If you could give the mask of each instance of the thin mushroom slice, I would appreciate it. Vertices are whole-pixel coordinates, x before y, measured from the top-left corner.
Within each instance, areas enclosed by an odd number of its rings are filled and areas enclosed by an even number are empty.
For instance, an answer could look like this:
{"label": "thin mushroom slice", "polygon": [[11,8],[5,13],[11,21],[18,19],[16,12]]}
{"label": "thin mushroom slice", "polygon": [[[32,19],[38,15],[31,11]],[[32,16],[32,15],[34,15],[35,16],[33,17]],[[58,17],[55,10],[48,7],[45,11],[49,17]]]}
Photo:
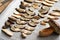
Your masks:
{"label": "thin mushroom slice", "polygon": [[25,21],[21,21],[19,18],[17,21],[16,19],[16,23],[21,25],[25,25],[27,23]]}
{"label": "thin mushroom slice", "polygon": [[13,37],[13,32],[12,32],[7,29],[2,29],[3,32],[7,34],[7,35],[11,37],[12,35]]}
{"label": "thin mushroom slice", "polygon": [[50,4],[44,1],[43,2],[42,4],[47,6],[50,7],[54,5],[52,4]]}
{"label": "thin mushroom slice", "polygon": [[10,22],[6,21],[5,24],[6,26],[10,26],[12,24]]}
{"label": "thin mushroom slice", "polygon": [[42,25],[46,25],[46,22],[42,21],[40,21],[41,26]]}
{"label": "thin mushroom slice", "polygon": [[31,4],[26,2],[21,2],[21,3],[20,7],[24,9],[27,7],[31,6]]}
{"label": "thin mushroom slice", "polygon": [[15,15],[19,14],[21,14],[17,11],[14,12]]}
{"label": "thin mushroom slice", "polygon": [[48,3],[53,4],[56,3],[52,0],[44,0]]}
{"label": "thin mushroom slice", "polygon": [[21,29],[21,32],[26,34],[29,35],[33,32],[23,29],[22,31]]}
{"label": "thin mushroom slice", "polygon": [[32,16],[27,14],[23,14],[23,18],[24,17],[28,19],[32,19],[34,17]]}
{"label": "thin mushroom slice", "polygon": [[30,31],[34,31],[36,29],[34,27],[26,26],[25,29]]}
{"label": "thin mushroom slice", "polygon": [[29,22],[28,24],[29,26],[36,27],[36,23],[33,22]]}
{"label": "thin mushroom slice", "polygon": [[34,0],[23,0],[30,3],[34,2]]}
{"label": "thin mushroom slice", "polygon": [[27,11],[24,9],[20,8],[16,8],[17,11],[21,13],[25,13]]}
{"label": "thin mushroom slice", "polygon": [[39,20],[36,19],[32,19],[31,21],[37,24],[39,23]]}
{"label": "thin mushroom slice", "polygon": [[29,21],[30,19],[22,17],[19,18],[23,21]]}
{"label": "thin mushroom slice", "polygon": [[24,29],[25,25],[20,25],[17,24],[14,26],[15,28]]}
{"label": "thin mushroom slice", "polygon": [[18,32],[22,31],[18,28],[13,27],[12,26],[10,30],[14,32]]}
{"label": "thin mushroom slice", "polygon": [[33,16],[35,15],[35,13],[31,11],[26,11],[27,14]]}
{"label": "thin mushroom slice", "polygon": [[35,2],[32,6],[32,7],[36,9],[39,8],[39,4]]}
{"label": "thin mushroom slice", "polygon": [[19,15],[12,15],[12,17],[18,18],[18,19],[22,17]]}
{"label": "thin mushroom slice", "polygon": [[51,7],[43,6],[42,5],[41,10],[38,11],[42,14],[47,14],[50,8]]}
{"label": "thin mushroom slice", "polygon": [[16,18],[12,16],[8,18],[10,19],[8,20],[16,21]]}
{"label": "thin mushroom slice", "polygon": [[57,20],[59,18],[55,16],[48,15],[48,17],[47,15],[48,19],[50,19]]}
{"label": "thin mushroom slice", "polygon": [[60,16],[60,13],[58,12],[53,12],[48,15],[56,16]]}
{"label": "thin mushroom slice", "polygon": [[38,16],[33,16],[33,19],[35,19],[39,20],[41,18]]}
{"label": "thin mushroom slice", "polygon": [[21,33],[22,38],[26,38],[28,35],[24,33]]}
{"label": "thin mushroom slice", "polygon": [[46,15],[43,15],[40,13],[37,15],[42,18],[46,17],[44,16]]}

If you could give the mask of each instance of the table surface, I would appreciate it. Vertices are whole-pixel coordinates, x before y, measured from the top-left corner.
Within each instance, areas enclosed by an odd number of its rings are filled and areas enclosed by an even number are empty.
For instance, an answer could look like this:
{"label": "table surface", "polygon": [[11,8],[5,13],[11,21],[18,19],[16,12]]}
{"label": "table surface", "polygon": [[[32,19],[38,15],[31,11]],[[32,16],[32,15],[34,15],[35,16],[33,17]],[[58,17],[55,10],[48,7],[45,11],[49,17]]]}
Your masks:
{"label": "table surface", "polygon": [[[23,39],[20,37],[21,33],[20,32],[16,33],[14,33],[14,36],[10,37],[9,37],[2,32],[1,29],[5,22],[8,18],[8,17],[12,15],[16,7],[17,8],[19,5],[21,0],[13,0],[9,5],[0,15],[0,40],[60,40],[60,35],[51,34],[53,35],[46,37],[38,37],[38,34],[39,30],[44,29],[42,28],[46,28],[42,26],[38,24],[38,25],[35,30],[36,31],[32,31],[34,32],[25,39]],[[60,10],[59,6],[60,8],[60,2],[59,0],[57,4],[56,2],[49,12],[51,12],[51,10],[56,8]],[[17,4],[18,4],[18,5],[17,6]],[[17,36],[16,37],[16,35],[17,35]]]}

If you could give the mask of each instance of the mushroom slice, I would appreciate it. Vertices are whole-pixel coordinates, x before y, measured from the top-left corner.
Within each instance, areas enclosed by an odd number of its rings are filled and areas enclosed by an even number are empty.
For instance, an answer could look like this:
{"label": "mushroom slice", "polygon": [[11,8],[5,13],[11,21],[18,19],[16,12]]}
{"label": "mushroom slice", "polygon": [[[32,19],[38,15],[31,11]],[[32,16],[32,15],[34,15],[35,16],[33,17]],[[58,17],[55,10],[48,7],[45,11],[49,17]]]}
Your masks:
{"label": "mushroom slice", "polygon": [[16,19],[16,23],[22,25],[26,24],[26,22],[25,21],[21,21],[19,18],[17,21]]}
{"label": "mushroom slice", "polygon": [[8,20],[8,22],[11,22],[9,23],[14,24],[16,22],[12,20]]}
{"label": "mushroom slice", "polygon": [[46,17],[44,16],[46,15],[43,15],[40,13],[37,15],[42,18]]}
{"label": "mushroom slice", "polygon": [[34,12],[30,11],[26,11],[28,15],[34,16],[36,14]]}
{"label": "mushroom slice", "polygon": [[33,7],[29,7],[29,9],[28,10],[32,12],[34,11],[34,8]]}
{"label": "mushroom slice", "polygon": [[8,20],[16,21],[16,18],[12,16],[8,18],[10,19]]}
{"label": "mushroom slice", "polygon": [[24,21],[29,21],[30,19],[22,17],[20,19]]}
{"label": "mushroom slice", "polygon": [[7,35],[11,37],[12,35],[13,37],[13,33],[7,29],[2,29],[3,32],[7,34]]}
{"label": "mushroom slice", "polygon": [[25,13],[26,12],[25,9],[20,8],[16,8],[17,11],[21,13]]}
{"label": "mushroom slice", "polygon": [[21,33],[22,38],[26,38],[27,36],[27,34],[23,33]]}
{"label": "mushroom slice", "polygon": [[39,8],[39,4],[35,2],[32,6],[32,7],[36,9]]}
{"label": "mushroom slice", "polygon": [[49,27],[49,28],[44,29],[40,31],[39,32],[39,36],[44,37],[51,35],[54,31],[54,29]]}
{"label": "mushroom slice", "polygon": [[25,34],[30,35],[32,32],[24,29],[20,31]]}
{"label": "mushroom slice", "polygon": [[10,26],[12,24],[10,22],[6,21],[5,24],[6,26]]}
{"label": "mushroom slice", "polygon": [[59,18],[55,16],[48,15],[48,17],[47,15],[48,19],[52,19],[57,20]]}
{"label": "mushroom slice", "polygon": [[41,14],[47,14],[50,8],[51,7],[44,6],[43,5],[39,11]]}
{"label": "mushroom slice", "polygon": [[36,27],[36,23],[33,22],[29,22],[28,24],[29,26]]}
{"label": "mushroom slice", "polygon": [[33,16],[33,18],[39,20],[41,18],[38,16]]}
{"label": "mushroom slice", "polygon": [[25,9],[27,7],[31,6],[31,4],[26,2],[21,2],[21,3],[20,7]]}
{"label": "mushroom slice", "polygon": [[33,17],[33,16],[25,14],[23,14],[23,18],[24,17],[28,19],[32,19]]}
{"label": "mushroom slice", "polygon": [[19,14],[21,14],[17,11],[14,12],[15,15]]}
{"label": "mushroom slice", "polygon": [[56,3],[52,0],[44,0],[48,3],[53,4]]}
{"label": "mushroom slice", "polygon": [[36,19],[32,19],[31,21],[37,24],[39,23],[39,20]]}
{"label": "mushroom slice", "polygon": [[51,1],[57,2],[59,0],[53,0]]}
{"label": "mushroom slice", "polygon": [[36,29],[34,27],[26,26],[25,29],[30,31],[34,31]]}
{"label": "mushroom slice", "polygon": [[50,7],[54,5],[52,4],[50,4],[44,1],[43,2],[42,4],[47,6]]}
{"label": "mushroom slice", "polygon": [[52,12],[54,13],[50,13],[50,15],[55,16],[60,16],[60,13],[58,12]]}
{"label": "mushroom slice", "polygon": [[30,3],[34,2],[34,0],[23,0]]}
{"label": "mushroom slice", "polygon": [[40,21],[41,26],[42,25],[46,25],[46,22],[42,21]]}
{"label": "mushroom slice", "polygon": [[14,25],[12,28],[11,26],[11,31],[15,32],[19,32],[22,31],[18,28],[15,28]]}
{"label": "mushroom slice", "polygon": [[19,15],[12,15],[12,17],[18,18],[18,19],[22,17]]}
{"label": "mushroom slice", "polygon": [[24,29],[25,25],[20,25],[17,24],[14,26],[15,28]]}

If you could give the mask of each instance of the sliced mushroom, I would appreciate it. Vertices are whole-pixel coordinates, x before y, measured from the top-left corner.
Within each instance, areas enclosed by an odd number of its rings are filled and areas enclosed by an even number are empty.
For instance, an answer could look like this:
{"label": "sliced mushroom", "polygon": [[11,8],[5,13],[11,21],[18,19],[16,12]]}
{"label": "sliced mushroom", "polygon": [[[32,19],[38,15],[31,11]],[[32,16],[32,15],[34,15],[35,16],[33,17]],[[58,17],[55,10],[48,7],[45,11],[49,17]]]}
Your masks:
{"label": "sliced mushroom", "polygon": [[17,24],[14,26],[15,28],[24,29],[25,25],[20,25]]}
{"label": "sliced mushroom", "polygon": [[49,15],[56,16],[60,16],[60,13],[58,12],[52,12],[54,13],[50,13]]}
{"label": "sliced mushroom", "polygon": [[33,22],[29,22],[28,24],[29,26],[36,27],[36,23]]}
{"label": "sliced mushroom", "polygon": [[39,4],[35,2],[32,6],[32,7],[36,9],[39,8]]}
{"label": "sliced mushroom", "polygon": [[32,32],[24,29],[20,31],[25,34],[30,35]]}
{"label": "sliced mushroom", "polygon": [[21,21],[19,18],[16,22],[18,24],[23,25],[27,23],[25,21]]}
{"label": "sliced mushroom", "polygon": [[42,21],[40,21],[41,26],[42,25],[46,25],[46,22]]}
{"label": "sliced mushroom", "polygon": [[34,27],[26,26],[25,29],[30,31],[34,31],[36,29]]}
{"label": "sliced mushroom", "polygon": [[57,20],[59,18],[55,16],[47,15],[49,16],[47,16],[49,20],[50,18],[54,20]]}
{"label": "sliced mushroom", "polygon": [[8,20],[16,21],[16,18],[12,16],[8,18],[10,19]]}
{"label": "sliced mushroom", "polygon": [[27,7],[31,6],[31,4],[26,2],[21,2],[21,3],[20,7],[25,9]]}
{"label": "sliced mushroom", "polygon": [[13,37],[13,33],[7,29],[2,29],[3,32],[7,34],[7,35],[11,37],[12,35]]}
{"label": "sliced mushroom", "polygon": [[41,14],[47,14],[50,8],[51,7],[44,6],[43,5],[39,11]]}
{"label": "sliced mushroom", "polygon": [[37,24],[39,23],[39,20],[36,19],[32,19],[31,21]]}
{"label": "sliced mushroom", "polygon": [[7,26],[3,26],[2,29],[7,29],[8,27]]}
{"label": "sliced mushroom", "polygon": [[33,16],[25,14],[23,14],[23,18],[24,17],[28,19],[32,19],[33,17]]}
{"label": "sliced mushroom", "polygon": [[19,11],[15,11],[14,14],[16,14],[16,15],[21,13],[17,12]]}
{"label": "sliced mushroom", "polygon": [[46,23],[50,22],[49,21],[49,19],[42,20]]}
{"label": "sliced mushroom", "polygon": [[31,11],[26,11],[27,14],[33,16],[35,15],[35,13]]}
{"label": "sliced mushroom", "polygon": [[15,28],[13,25],[13,28],[12,26],[10,30],[14,32],[20,32],[22,30],[18,28]]}
{"label": "sliced mushroom", "polygon": [[16,22],[12,20],[8,20],[8,22],[11,22],[9,23],[14,24]]}
{"label": "sliced mushroom", "polygon": [[34,0],[23,0],[30,3],[34,2]]}
{"label": "sliced mushroom", "polygon": [[19,15],[12,15],[12,17],[18,18],[18,19],[22,17]]}
{"label": "sliced mushroom", "polygon": [[34,11],[34,8],[33,7],[29,7],[29,9],[28,10],[32,12]]}
{"label": "sliced mushroom", "polygon": [[20,8],[16,8],[17,11],[21,13],[25,13],[27,11],[24,9]]}
{"label": "sliced mushroom", "polygon": [[53,4],[56,3],[52,0],[44,0],[48,3]]}
{"label": "sliced mushroom", "polygon": [[10,22],[6,21],[5,24],[6,26],[10,26],[12,24]]}
{"label": "sliced mushroom", "polygon": [[22,17],[19,18],[23,21],[29,21],[30,19]]}
{"label": "sliced mushroom", "polygon": [[42,18],[46,17],[44,16],[46,15],[43,15],[40,13],[37,15]]}
{"label": "sliced mushroom", "polygon": [[44,1],[43,2],[42,4],[47,6],[50,7],[54,5],[52,4],[50,4]]}
{"label": "sliced mushroom", "polygon": [[26,38],[27,36],[27,34],[23,33],[21,33],[22,38]]}
{"label": "sliced mushroom", "polygon": [[33,16],[33,19],[35,19],[39,20],[41,18],[38,16]]}

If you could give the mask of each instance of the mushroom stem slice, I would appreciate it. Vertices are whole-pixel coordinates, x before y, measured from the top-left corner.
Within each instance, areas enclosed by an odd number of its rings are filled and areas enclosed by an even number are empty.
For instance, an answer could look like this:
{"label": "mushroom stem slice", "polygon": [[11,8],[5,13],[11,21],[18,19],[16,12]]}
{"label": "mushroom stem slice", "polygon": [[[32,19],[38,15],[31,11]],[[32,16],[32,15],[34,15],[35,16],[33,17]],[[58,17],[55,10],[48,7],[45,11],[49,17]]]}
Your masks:
{"label": "mushroom stem slice", "polygon": [[27,36],[27,34],[23,33],[21,33],[22,38],[26,38]]}
{"label": "mushroom stem slice", "polygon": [[50,4],[44,1],[43,2],[42,4],[47,6],[50,7],[54,5],[52,4]]}
{"label": "mushroom stem slice", "polygon": [[34,0],[23,0],[30,3],[34,2]]}
{"label": "mushroom stem slice", "polygon": [[11,37],[13,34],[12,32],[7,30],[8,29],[2,29],[3,32],[7,34],[7,35]]}
{"label": "mushroom stem slice", "polygon": [[26,11],[24,9],[20,8],[18,8],[20,9],[16,8],[17,11],[21,13],[25,13]]}

